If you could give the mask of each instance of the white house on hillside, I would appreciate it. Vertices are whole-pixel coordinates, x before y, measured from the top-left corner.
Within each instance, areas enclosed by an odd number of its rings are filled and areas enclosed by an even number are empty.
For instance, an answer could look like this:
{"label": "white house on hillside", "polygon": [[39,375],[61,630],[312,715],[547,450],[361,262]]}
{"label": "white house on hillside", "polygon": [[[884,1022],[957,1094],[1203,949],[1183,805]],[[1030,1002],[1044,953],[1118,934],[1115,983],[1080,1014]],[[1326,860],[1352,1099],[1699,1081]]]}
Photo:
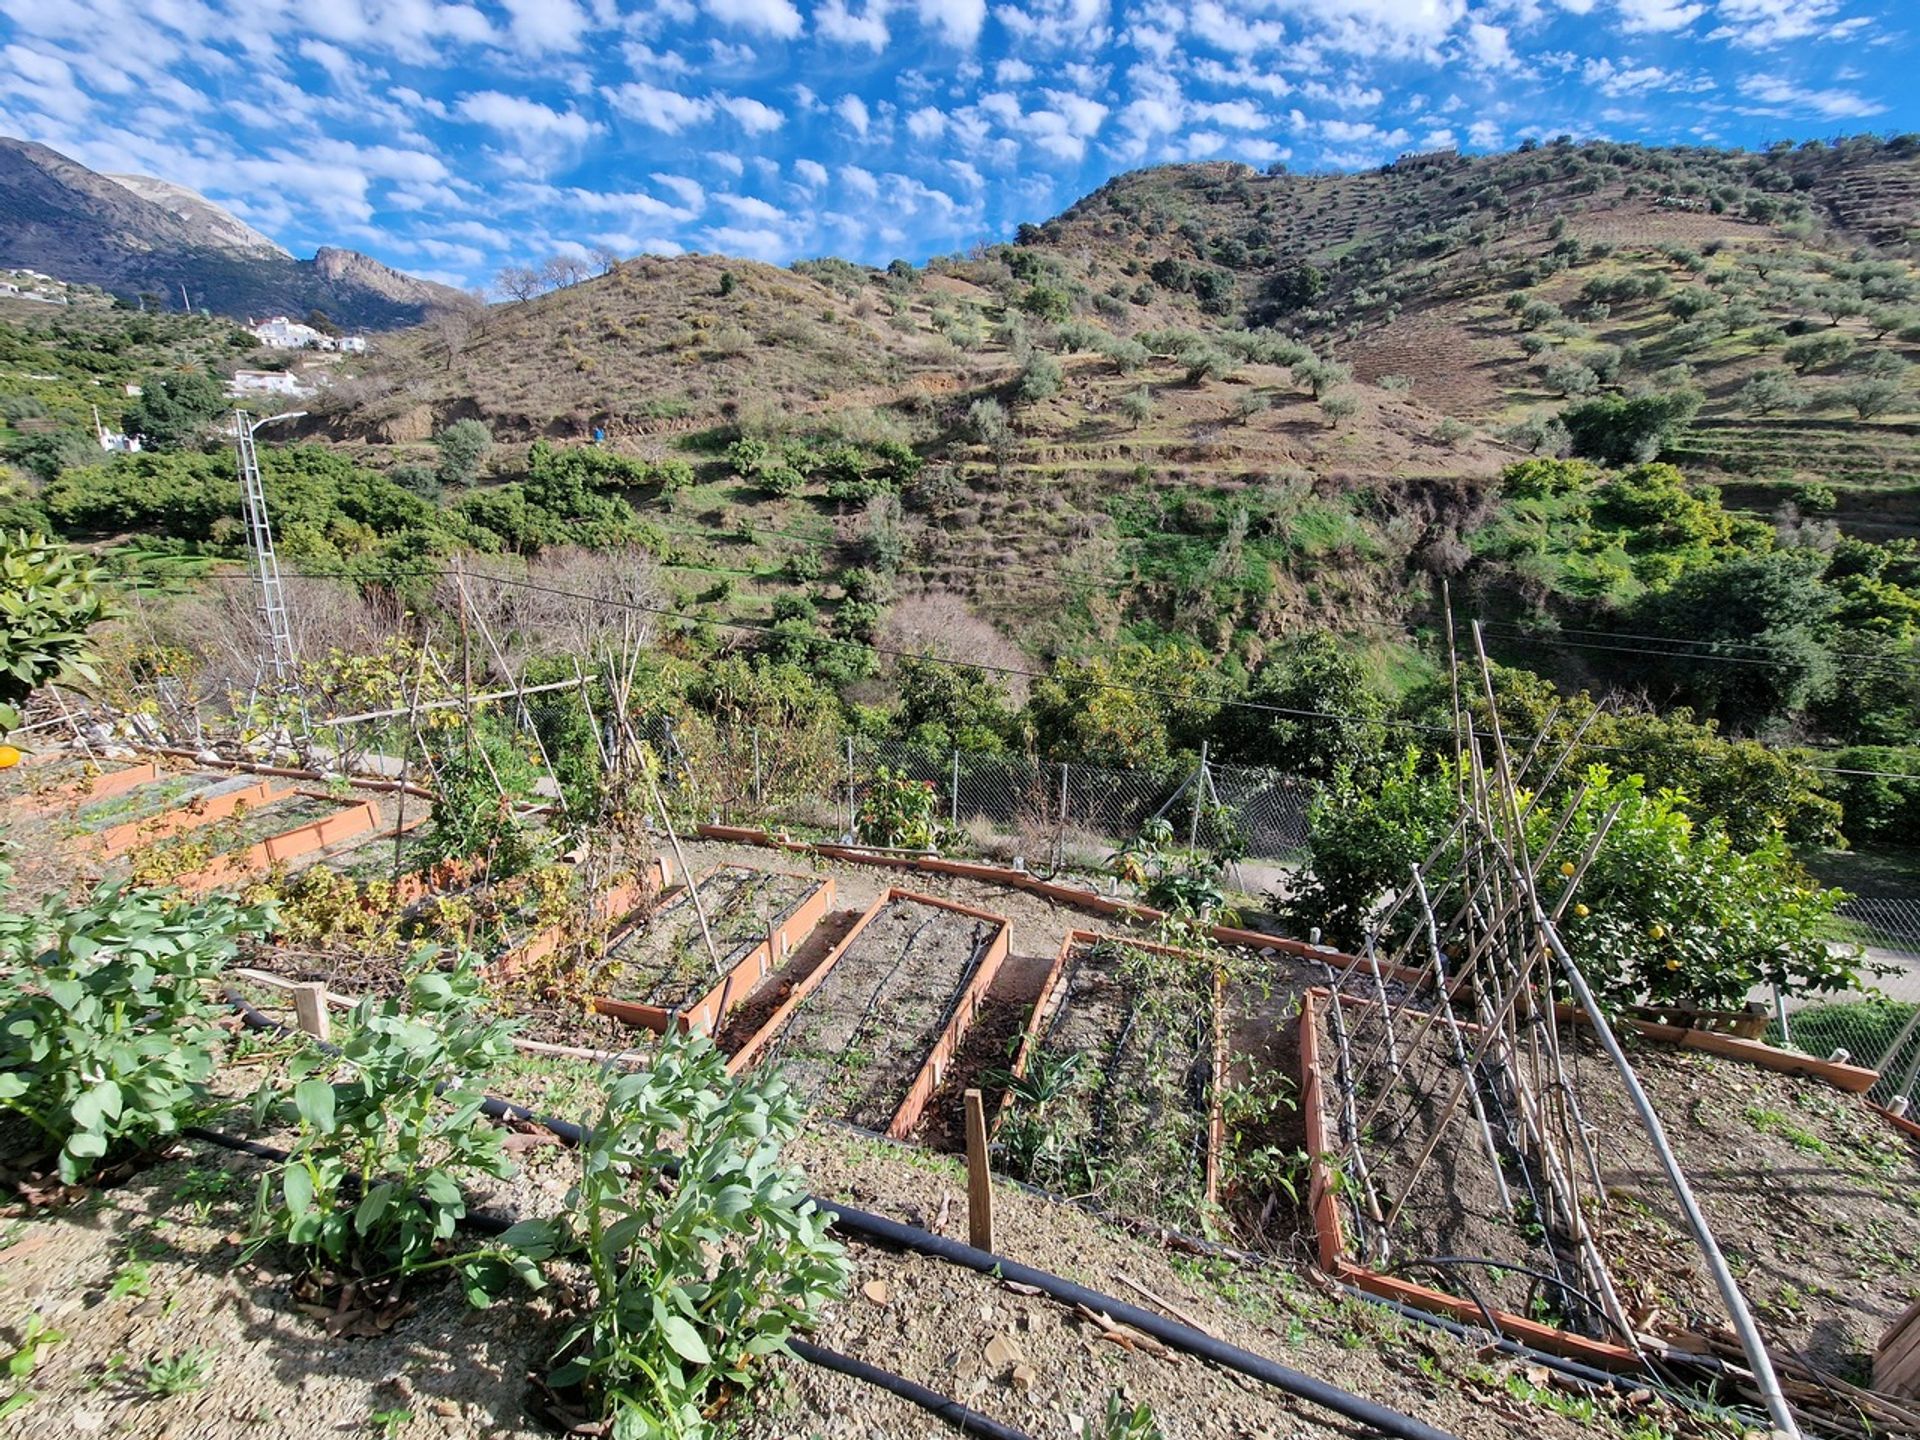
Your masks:
{"label": "white house on hillside", "polygon": [[281,315],[249,325],[248,329],[261,344],[269,348],[284,349],[312,348],[319,349],[332,349],[334,343],[332,339],[313,327]]}
{"label": "white house on hillside", "polygon": [[336,342],[338,350],[343,353],[360,354],[367,352],[368,344],[366,337],[362,336],[341,336]]}
{"label": "white house on hillside", "polygon": [[315,388],[298,375],[291,372],[240,369],[236,371],[227,387],[227,395],[233,399],[257,395],[281,395],[295,397],[306,397],[315,393]]}

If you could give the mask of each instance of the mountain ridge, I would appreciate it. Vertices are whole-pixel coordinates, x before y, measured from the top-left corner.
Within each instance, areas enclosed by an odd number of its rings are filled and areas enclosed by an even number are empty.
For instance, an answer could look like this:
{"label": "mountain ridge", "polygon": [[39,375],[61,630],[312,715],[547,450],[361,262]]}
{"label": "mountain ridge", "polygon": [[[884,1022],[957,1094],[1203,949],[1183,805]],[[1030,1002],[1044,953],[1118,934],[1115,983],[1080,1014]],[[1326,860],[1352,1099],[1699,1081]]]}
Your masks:
{"label": "mountain ridge", "polygon": [[103,175],[43,145],[0,136],[0,265],[37,270],[71,282],[93,284],[129,298],[148,293],[201,309],[239,318],[319,309],[344,327],[383,329],[416,323],[438,310],[470,303],[460,291],[406,274],[359,252],[324,247],[312,260],[298,260],[252,228],[188,188],[152,177]]}

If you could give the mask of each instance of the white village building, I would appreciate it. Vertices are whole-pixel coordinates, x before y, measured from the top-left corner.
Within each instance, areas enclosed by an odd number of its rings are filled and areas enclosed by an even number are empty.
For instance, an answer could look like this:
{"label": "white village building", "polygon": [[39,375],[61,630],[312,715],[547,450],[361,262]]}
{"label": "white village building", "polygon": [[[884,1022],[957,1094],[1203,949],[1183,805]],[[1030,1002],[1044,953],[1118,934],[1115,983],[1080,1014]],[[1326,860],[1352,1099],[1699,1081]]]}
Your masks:
{"label": "white village building", "polygon": [[281,315],[260,322],[250,323],[247,328],[264,347],[279,349],[332,349],[334,344],[333,339],[313,327]]}
{"label": "white village building", "polygon": [[291,372],[241,369],[236,371],[227,387],[227,396],[235,398],[259,395],[309,396],[316,392],[314,387],[297,374]]}

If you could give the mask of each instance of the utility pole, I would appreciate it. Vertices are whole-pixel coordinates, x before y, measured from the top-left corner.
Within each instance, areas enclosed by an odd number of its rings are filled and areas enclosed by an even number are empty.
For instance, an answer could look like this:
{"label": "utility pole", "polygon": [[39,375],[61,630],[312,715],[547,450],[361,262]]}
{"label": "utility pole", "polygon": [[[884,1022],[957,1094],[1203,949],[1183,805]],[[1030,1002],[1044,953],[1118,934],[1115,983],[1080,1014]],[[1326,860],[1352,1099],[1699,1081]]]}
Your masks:
{"label": "utility pole", "polygon": [[253,420],[244,409],[235,410],[234,423],[244,526],[247,534],[249,561],[257,591],[257,606],[265,631],[262,652],[257,658],[255,689],[269,671],[274,689],[283,690],[293,679],[294,654],[288,614],[273,542],[267,503],[253,439],[256,430],[268,424],[300,417],[306,412],[293,412]]}

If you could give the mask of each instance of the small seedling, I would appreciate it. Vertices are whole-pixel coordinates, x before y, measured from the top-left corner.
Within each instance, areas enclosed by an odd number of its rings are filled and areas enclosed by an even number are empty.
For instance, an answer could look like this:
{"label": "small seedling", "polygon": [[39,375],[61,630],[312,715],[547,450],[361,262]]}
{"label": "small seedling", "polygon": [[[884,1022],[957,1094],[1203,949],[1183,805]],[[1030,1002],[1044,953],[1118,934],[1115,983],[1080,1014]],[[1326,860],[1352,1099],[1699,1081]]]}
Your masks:
{"label": "small seedling", "polygon": [[410,1408],[397,1407],[373,1412],[369,1417],[369,1422],[385,1440],[395,1440],[414,1418],[414,1412]]}
{"label": "small seedling", "polygon": [[27,1379],[37,1367],[43,1350],[65,1339],[64,1333],[50,1327],[43,1316],[37,1313],[28,1314],[20,1329],[21,1338],[18,1345],[8,1357],[6,1364],[9,1377],[17,1381]]}
{"label": "small seedling", "polygon": [[1143,1403],[1128,1407],[1121,1391],[1116,1390],[1110,1393],[1098,1440],[1164,1440],[1163,1433],[1156,1420],[1150,1407]]}
{"label": "small seedling", "polygon": [[108,1300],[118,1300],[129,1296],[144,1299],[150,1295],[152,1286],[151,1266],[146,1262],[129,1258],[114,1275],[108,1293]]}
{"label": "small seedling", "polygon": [[142,1386],[147,1394],[155,1398],[168,1398],[197,1391],[204,1387],[211,1375],[213,1367],[212,1357],[202,1350],[190,1350],[158,1356],[148,1362],[143,1371]]}

